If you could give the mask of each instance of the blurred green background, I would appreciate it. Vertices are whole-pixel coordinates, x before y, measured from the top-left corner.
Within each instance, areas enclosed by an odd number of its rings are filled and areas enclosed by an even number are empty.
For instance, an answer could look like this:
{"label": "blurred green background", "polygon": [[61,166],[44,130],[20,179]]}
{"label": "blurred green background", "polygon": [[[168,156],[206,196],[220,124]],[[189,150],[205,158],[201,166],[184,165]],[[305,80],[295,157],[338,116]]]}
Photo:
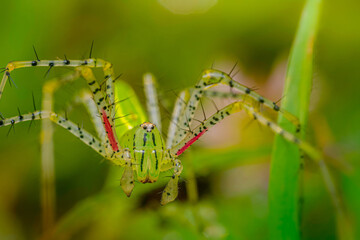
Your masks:
{"label": "blurred green background", "polygon": [[[165,125],[169,124],[169,114],[177,92],[196,83],[203,69],[212,67],[228,72],[238,62],[236,80],[252,87],[258,87],[261,94],[275,101],[281,98],[287,59],[305,1],[223,1],[219,0],[99,1],[42,1],[2,1],[2,28],[0,65],[4,66],[11,60],[34,60],[32,45],[36,47],[40,59],[55,59],[66,54],[69,59],[81,59],[88,56],[91,42],[95,41],[93,56],[113,62],[116,73],[123,73],[122,78],[133,86],[143,104],[142,75],[150,70],[158,79]],[[164,207],[159,206],[160,193],[168,177],[165,173],[157,184],[136,185],[132,196],[128,199],[119,186],[120,173],[89,148],[59,127],[55,127],[56,189],[57,215],[56,236],[60,239],[200,239],[204,238],[249,239],[268,239],[268,222],[267,185],[273,133],[241,115],[231,117],[217,126],[183,157],[184,165],[195,169],[200,199],[195,205],[187,201],[185,185],[191,176],[185,173],[180,188],[179,200]],[[355,239],[360,239],[360,175],[359,171],[360,147],[360,109],[357,105],[359,98],[360,56],[359,1],[324,1],[315,51],[313,91],[308,134],[311,141],[324,151],[342,196],[350,227],[354,232]],[[27,123],[19,124],[7,137],[8,127],[0,129],[0,239],[32,239],[41,237],[40,169],[39,121],[28,131]],[[337,239],[334,210],[317,167],[306,160],[303,187],[304,206],[302,210],[301,231],[303,239]],[[0,112],[6,117],[17,115],[17,106],[24,113],[32,111],[31,91],[34,93],[39,109],[46,68],[16,70],[11,74],[18,88],[7,85],[0,103]],[[55,110],[62,111],[71,104],[72,97],[85,84],[78,82],[64,87],[56,97]],[[84,108],[76,106],[77,111],[68,113],[70,117],[91,130],[91,124]],[[62,75],[72,69],[53,69],[47,79]],[[214,109],[210,102],[205,110],[210,114]],[[216,101],[221,106],[230,102]]]}

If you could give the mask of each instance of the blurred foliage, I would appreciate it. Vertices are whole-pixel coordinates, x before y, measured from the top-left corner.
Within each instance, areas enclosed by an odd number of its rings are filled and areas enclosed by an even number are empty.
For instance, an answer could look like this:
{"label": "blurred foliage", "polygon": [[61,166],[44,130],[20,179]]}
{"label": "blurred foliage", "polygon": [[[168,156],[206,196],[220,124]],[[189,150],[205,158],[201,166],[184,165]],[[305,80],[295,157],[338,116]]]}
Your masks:
{"label": "blurred foliage", "polygon": [[[150,71],[158,78],[163,107],[164,123],[168,123],[168,113],[175,98],[174,92],[194,85],[203,69],[212,66],[228,72],[237,61],[240,71],[237,80],[251,86],[260,86],[259,92],[276,102],[281,96],[285,74],[282,65],[287,58],[305,1],[185,1],[181,4],[177,0],[141,1],[50,1],[8,1],[2,3],[2,30],[0,63],[3,67],[11,60],[34,60],[33,43],[41,59],[51,59],[65,55],[70,59],[88,57],[91,41],[95,40],[94,56],[112,61],[117,73],[123,73],[122,78],[132,85],[144,105],[141,81],[143,73]],[[185,168],[179,200],[164,207],[159,206],[160,193],[167,179],[166,172],[156,184],[136,184],[132,197],[127,198],[119,186],[121,170],[103,161],[100,156],[62,129],[56,126],[55,141],[57,208],[57,225],[55,231],[59,239],[180,239],[216,238],[237,239],[268,239],[268,217],[267,188],[272,135],[266,128],[250,123],[246,116],[238,115],[217,126],[182,158]],[[314,78],[309,127],[306,133],[325,153],[342,195],[355,238],[360,240],[360,175],[359,171],[360,143],[360,109],[356,105],[359,86],[360,33],[358,29],[360,2],[353,0],[344,2],[324,1],[314,53]],[[28,124],[20,124],[6,137],[9,128],[0,128],[0,239],[32,239],[41,237],[39,121],[28,131]],[[334,210],[316,165],[306,160],[303,188],[305,202],[302,213],[301,230],[304,239],[337,239]],[[19,88],[7,86],[0,102],[0,112],[7,117],[17,115],[17,106],[24,112],[32,111],[31,94],[33,90],[39,106],[45,69],[19,69],[11,75]],[[81,81],[64,87],[57,96],[56,111],[62,111],[71,103],[73,95],[84,85]],[[195,204],[188,203],[185,188],[187,177],[186,168],[196,171],[200,200]],[[68,116],[91,130],[91,124],[84,109],[77,106]],[[70,69],[53,69],[48,78],[65,74]]]}

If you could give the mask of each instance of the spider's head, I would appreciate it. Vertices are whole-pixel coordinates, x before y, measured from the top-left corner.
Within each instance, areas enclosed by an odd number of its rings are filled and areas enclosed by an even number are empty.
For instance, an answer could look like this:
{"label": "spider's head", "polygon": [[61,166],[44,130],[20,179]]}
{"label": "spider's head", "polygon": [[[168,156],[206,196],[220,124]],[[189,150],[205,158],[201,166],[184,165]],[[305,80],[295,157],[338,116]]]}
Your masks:
{"label": "spider's head", "polygon": [[144,123],[140,125],[140,127],[148,132],[152,132],[152,130],[154,130],[156,126],[156,125],[149,122],[144,122]]}

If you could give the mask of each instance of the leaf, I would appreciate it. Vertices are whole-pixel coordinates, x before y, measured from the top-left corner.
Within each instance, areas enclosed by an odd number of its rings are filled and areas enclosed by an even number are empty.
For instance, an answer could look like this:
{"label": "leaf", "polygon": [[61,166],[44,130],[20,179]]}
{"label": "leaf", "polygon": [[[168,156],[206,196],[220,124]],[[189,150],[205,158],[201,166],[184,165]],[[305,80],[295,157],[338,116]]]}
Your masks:
{"label": "leaf", "polygon": [[[297,146],[285,140],[280,136],[276,136],[273,150],[270,174],[269,191],[269,213],[270,235],[271,239],[300,239],[299,224],[299,190],[300,168],[301,163],[299,150]],[[302,129],[305,129],[308,117],[310,96],[312,85],[312,65],[314,41],[317,29],[319,15],[321,4],[321,0],[307,0],[306,4],[304,8],[290,55],[287,71],[285,87],[283,95],[282,108],[287,110],[299,118]],[[280,126],[289,131],[295,134],[295,126],[292,126],[284,117],[280,116],[278,122]]]}

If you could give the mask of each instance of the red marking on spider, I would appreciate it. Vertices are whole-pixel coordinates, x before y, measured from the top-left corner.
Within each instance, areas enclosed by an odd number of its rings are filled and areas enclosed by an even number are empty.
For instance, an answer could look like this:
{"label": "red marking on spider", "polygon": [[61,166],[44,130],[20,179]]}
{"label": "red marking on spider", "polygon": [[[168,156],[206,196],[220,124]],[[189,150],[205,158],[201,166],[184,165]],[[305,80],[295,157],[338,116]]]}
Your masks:
{"label": "red marking on spider", "polygon": [[178,156],[180,155],[188,148],[203,135],[207,130],[208,129],[205,129],[196,136],[191,139],[187,142],[186,142],[184,146],[177,151],[176,155]]}
{"label": "red marking on spider", "polygon": [[119,149],[118,144],[117,144],[115,136],[110,123],[107,117],[105,110],[102,110],[102,117],[107,135],[110,142],[111,146],[113,150],[113,151],[117,152]]}

